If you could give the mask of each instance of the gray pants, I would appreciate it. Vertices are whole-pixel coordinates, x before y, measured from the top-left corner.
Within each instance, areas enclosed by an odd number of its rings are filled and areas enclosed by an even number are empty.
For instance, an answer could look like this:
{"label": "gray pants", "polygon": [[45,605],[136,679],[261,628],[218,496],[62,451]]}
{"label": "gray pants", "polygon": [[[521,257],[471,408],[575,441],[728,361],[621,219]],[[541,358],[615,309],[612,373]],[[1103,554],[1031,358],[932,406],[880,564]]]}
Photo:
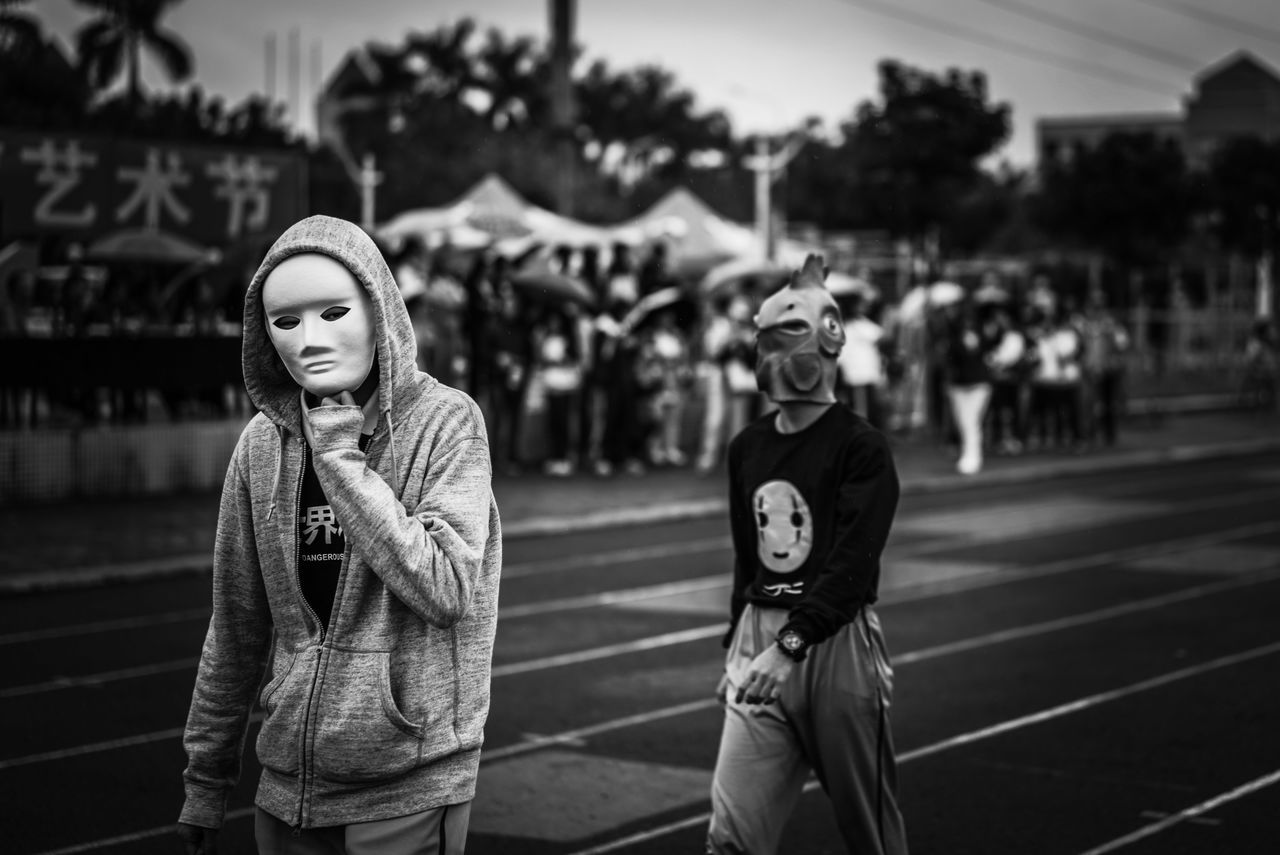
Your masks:
{"label": "gray pants", "polygon": [[896,798],[896,765],[888,718],[893,676],[878,619],[872,608],[864,608],[855,621],[812,649],[784,686],[780,700],[772,705],[737,703],[734,698],[752,658],[772,643],[787,618],[786,610],[747,606],[738,624],[726,661],[729,684],[724,726],[712,787],[712,816],[707,843],[707,852],[771,855],[779,850],[783,829],[801,795],[809,770],[813,771],[834,805],[836,820],[848,851],[862,855],[905,855],[908,846]]}
{"label": "gray pants", "polygon": [[259,809],[256,813],[255,832],[259,855],[463,855],[469,822],[471,803],[467,802],[391,819],[304,830],[295,837],[289,824]]}

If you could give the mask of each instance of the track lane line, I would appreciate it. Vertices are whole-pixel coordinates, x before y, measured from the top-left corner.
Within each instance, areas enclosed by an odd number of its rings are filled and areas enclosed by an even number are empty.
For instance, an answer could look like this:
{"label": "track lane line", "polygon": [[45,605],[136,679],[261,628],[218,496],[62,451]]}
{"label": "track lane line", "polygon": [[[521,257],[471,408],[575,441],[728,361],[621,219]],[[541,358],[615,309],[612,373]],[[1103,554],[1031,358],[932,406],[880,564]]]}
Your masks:
{"label": "track lane line", "polygon": [[[564,570],[584,569],[714,552],[731,549],[731,540],[727,535],[651,546],[636,547],[558,558],[513,563],[503,568],[502,579],[521,578]],[[209,619],[210,609],[205,607],[33,630],[0,635],[0,645],[57,639],[101,632],[141,628],[157,624]],[[1001,531],[995,535],[983,534],[980,524],[973,533],[941,538],[924,536],[924,540],[913,540],[899,546],[891,543],[885,554],[885,561],[931,554],[936,552],[981,545],[985,543],[1023,540],[1076,530],[1080,526],[1068,526],[1060,530],[1032,530],[1023,535]],[[1169,509],[1172,513],[1188,513],[1239,504],[1254,504],[1277,493],[1275,488],[1212,497],[1190,506],[1176,506]],[[546,611],[562,608],[584,608],[594,604],[585,595],[581,598],[567,598],[542,602]],[[499,617],[518,618],[538,614],[538,602],[512,607],[513,615],[503,611]],[[725,573],[701,579],[728,578]],[[994,510],[990,516],[997,519],[1003,512]],[[1052,504],[1056,499],[1032,504]],[[685,580],[690,585],[698,580]],[[610,596],[608,592],[595,596]],[[1154,518],[1157,514],[1141,518]]]}
{"label": "track lane line", "polygon": [[[898,654],[891,657],[894,666],[899,667],[972,650],[1082,626],[1114,618],[1266,583],[1280,578],[1280,568],[1272,568],[1243,577],[1200,585],[1119,605],[990,633]],[[713,698],[659,709],[516,743],[482,754],[482,763],[519,755],[550,746],[571,743],[582,738],[716,706],[718,702]]]}
{"label": "track lane line", "polygon": [[[1156,547],[1148,546],[1127,548],[1016,569],[1005,568],[961,579],[930,582],[886,591],[881,601],[882,607],[970,590],[1146,557],[1182,552],[1280,530],[1280,520],[1246,525],[1210,536],[1195,536],[1167,541]],[[722,634],[726,627],[724,620],[716,623],[676,632],[493,667],[493,676],[504,676],[591,661],[700,640]],[[723,576],[714,575],[673,583],[592,594],[518,607],[517,617],[530,617],[564,610],[615,605],[657,597],[710,589],[729,584]],[[98,686],[115,680],[143,677],[182,669],[175,661],[156,665],[63,678],[0,691],[0,699],[8,692],[27,695],[91,685]],[[926,552],[944,548],[934,543]],[[499,624],[506,615],[500,611]]]}
{"label": "track lane line", "polygon": [[0,689],[0,699],[19,697],[67,689],[87,687],[97,687],[109,682],[151,676],[194,668],[198,665],[199,660],[193,657],[128,668],[77,676],[62,676],[38,683],[28,684]]}
{"label": "track lane line", "polygon": [[[173,835],[175,839],[174,852],[178,851],[176,840],[176,820],[174,824],[167,825],[99,840],[41,852],[36,855],[76,855],[98,849],[146,840],[167,835]],[[225,814],[224,823],[255,816],[256,807],[232,809]]]}
{"label": "track lane line", "polygon": [[[0,760],[0,770],[78,757],[91,754],[140,746],[183,736],[186,727],[177,727],[109,740],[13,758]],[[262,712],[254,712],[249,717],[248,724],[260,722],[264,717]]]}
{"label": "track lane line", "polygon": [[[1201,585],[1116,606],[995,632],[895,655],[891,660],[898,667],[944,656],[1085,625],[1095,622],[1272,581],[1280,575],[1275,569],[1239,578]],[[490,762],[582,738],[712,707],[718,704],[713,697],[654,710],[508,745],[482,753],[482,762]],[[585,661],[661,646],[663,642],[684,643],[691,633],[704,633],[713,636],[723,632],[723,625],[641,639],[639,647],[633,642],[571,654],[549,657],[494,667],[492,676],[497,677],[571,664],[565,659],[572,657]],[[182,727],[159,731],[15,758],[0,760],[0,770],[124,748],[182,736]],[[262,719],[261,711],[250,716],[251,723]]]}
{"label": "track lane line", "polygon": [[[943,740],[898,755],[898,763],[904,763],[1081,711],[1135,694],[1233,665],[1280,652],[1280,641],[1167,673],[1116,689],[1103,692]],[[489,752],[488,762],[498,761],[551,746],[639,724],[704,710],[719,705],[714,697],[625,717],[511,745]],[[0,762],[0,769],[67,758],[83,754],[129,747],[181,736],[184,729],[174,729]],[[710,813],[704,813],[578,852],[573,855],[600,855],[709,821]],[[116,843],[103,840],[38,855],[66,855]],[[172,827],[152,829],[109,840],[125,842],[159,835]],[[1041,623],[1045,632],[1064,628],[1061,620]],[[948,645],[918,651],[913,661],[920,661],[927,650],[940,650]],[[1223,589],[1243,586],[1231,586],[1226,584],[1201,586],[1206,589]],[[815,780],[805,785],[806,793],[820,786]],[[1009,639],[1006,633],[996,633],[1000,638],[990,643],[1000,643]],[[1115,609],[1103,609],[1106,617],[1115,617]],[[261,720],[262,714],[256,713],[250,717],[250,722]],[[1149,599],[1156,601],[1168,599],[1162,596]],[[895,659],[907,659],[909,653]],[[932,656],[947,655],[939,651]]]}
{"label": "track lane line", "polygon": [[0,635],[0,645],[14,644],[57,639],[101,632],[135,629],[200,619],[208,619],[212,609],[205,607],[165,612],[155,614],[77,624],[34,630],[16,632]]}
{"label": "track lane line", "polygon": [[[899,754],[897,760],[899,764],[904,764],[962,746],[971,744],[1016,730],[1089,709],[1093,707],[1216,670],[1278,653],[1280,649],[1280,641],[1161,675],[1116,689],[1092,695],[1050,708],[946,739],[926,746]],[[602,855],[655,839],[680,830],[709,823],[712,814],[708,811],[697,815],[631,834],[624,837],[572,853],[572,855]],[[819,782],[810,779],[803,788],[806,793],[820,788]],[[1265,783],[1252,782],[1250,792],[1274,782],[1264,778]],[[1171,817],[1155,825],[1163,826]]]}
{"label": "track lane line", "polygon": [[1195,805],[1187,808],[1128,834],[1086,851],[1081,855],[1104,855],[1159,833],[1177,824],[1209,812],[1224,804],[1228,803],[1280,782],[1280,770],[1276,770]]}

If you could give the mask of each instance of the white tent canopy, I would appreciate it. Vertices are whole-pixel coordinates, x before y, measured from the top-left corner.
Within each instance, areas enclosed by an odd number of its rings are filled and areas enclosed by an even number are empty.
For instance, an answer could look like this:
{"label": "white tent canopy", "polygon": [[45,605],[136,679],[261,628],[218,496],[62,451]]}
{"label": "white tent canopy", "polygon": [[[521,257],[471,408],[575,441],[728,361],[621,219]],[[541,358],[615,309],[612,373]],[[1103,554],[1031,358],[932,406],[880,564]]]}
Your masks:
{"label": "white tent canopy", "polygon": [[758,243],[752,230],[722,217],[687,188],[676,188],[668,193],[642,214],[615,227],[617,239],[627,243],[643,243],[661,240],[667,244],[674,263],[691,260],[734,257],[751,253]]}
{"label": "white tent canopy", "polygon": [[490,173],[459,198],[448,205],[418,209],[402,212],[378,228],[377,233],[384,240],[399,242],[414,237],[431,246],[447,243],[464,246],[481,246],[500,241],[512,240],[560,245],[606,244],[615,239],[611,228],[593,226],[543,209],[527,201],[499,176]]}

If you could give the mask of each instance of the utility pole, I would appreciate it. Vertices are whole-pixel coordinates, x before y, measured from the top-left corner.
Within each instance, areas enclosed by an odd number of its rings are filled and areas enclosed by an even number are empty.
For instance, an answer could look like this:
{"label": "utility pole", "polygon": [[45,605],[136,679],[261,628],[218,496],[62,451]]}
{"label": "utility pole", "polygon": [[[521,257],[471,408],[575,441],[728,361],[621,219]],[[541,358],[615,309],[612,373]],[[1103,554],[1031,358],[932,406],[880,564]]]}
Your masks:
{"label": "utility pole", "polygon": [[361,200],[361,226],[371,234],[376,226],[376,188],[382,181],[384,176],[376,170],[376,156],[372,153],[366,153],[363,158],[359,175],[359,185]]}
{"label": "utility pole", "polygon": [[273,31],[265,36],[264,57],[265,92],[268,104],[273,104],[276,97],[276,74],[277,70],[276,47],[276,35]]}
{"label": "utility pole", "polygon": [[576,8],[576,0],[549,0],[551,43],[550,68],[551,72],[550,93],[553,143],[555,148],[555,165],[554,190],[557,212],[564,216],[572,216],[574,191],[576,182],[576,142],[575,138],[576,106],[571,75]]}
{"label": "utility pole", "polygon": [[776,237],[773,233],[772,186],[776,178],[799,151],[804,140],[797,136],[790,137],[777,152],[770,152],[770,141],[761,135],[755,142],[755,153],[745,159],[744,166],[755,173],[755,227],[764,259],[773,261],[776,249]]}
{"label": "utility pole", "polygon": [[287,56],[289,110],[291,119],[295,129],[299,128],[301,119],[300,54],[300,30],[297,26],[288,31],[288,58]]}

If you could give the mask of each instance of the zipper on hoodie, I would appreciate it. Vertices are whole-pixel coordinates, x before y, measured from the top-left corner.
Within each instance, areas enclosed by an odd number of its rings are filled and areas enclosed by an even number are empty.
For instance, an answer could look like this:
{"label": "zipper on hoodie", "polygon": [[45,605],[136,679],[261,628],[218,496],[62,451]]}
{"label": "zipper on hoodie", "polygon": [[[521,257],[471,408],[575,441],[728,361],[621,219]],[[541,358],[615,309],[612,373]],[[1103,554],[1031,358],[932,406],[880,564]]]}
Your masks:
{"label": "zipper on hoodie", "polygon": [[[304,714],[302,737],[302,761],[300,765],[300,794],[296,820],[292,827],[292,836],[299,837],[301,833],[309,773],[307,759],[307,743],[315,690],[318,682],[323,653],[323,647],[327,637],[327,629],[301,591],[300,548],[296,522],[306,470],[310,463],[311,450],[305,440],[301,440],[303,451],[293,506],[294,528],[294,554],[295,580],[299,595],[305,608],[320,629],[320,647]],[[331,613],[331,620],[336,620],[340,605],[341,595],[351,559],[352,545],[347,541],[344,550],[344,557],[333,609]],[[368,445],[372,446],[372,436]]]}
{"label": "zipper on hoodie", "polygon": [[[315,691],[318,681],[322,655],[318,651],[316,664],[313,674],[307,703],[304,709],[303,727],[301,737],[301,751],[299,804],[295,822],[292,829],[292,836],[296,837],[300,836],[304,814],[309,773],[308,754],[309,725],[311,718]],[[294,560],[295,578],[298,594],[306,610],[320,629],[320,647],[323,648],[326,632],[325,626],[302,592],[299,536],[297,530],[297,518],[306,469],[310,462],[310,450],[305,440],[300,440],[302,447],[302,458],[298,476],[293,507]]]}

